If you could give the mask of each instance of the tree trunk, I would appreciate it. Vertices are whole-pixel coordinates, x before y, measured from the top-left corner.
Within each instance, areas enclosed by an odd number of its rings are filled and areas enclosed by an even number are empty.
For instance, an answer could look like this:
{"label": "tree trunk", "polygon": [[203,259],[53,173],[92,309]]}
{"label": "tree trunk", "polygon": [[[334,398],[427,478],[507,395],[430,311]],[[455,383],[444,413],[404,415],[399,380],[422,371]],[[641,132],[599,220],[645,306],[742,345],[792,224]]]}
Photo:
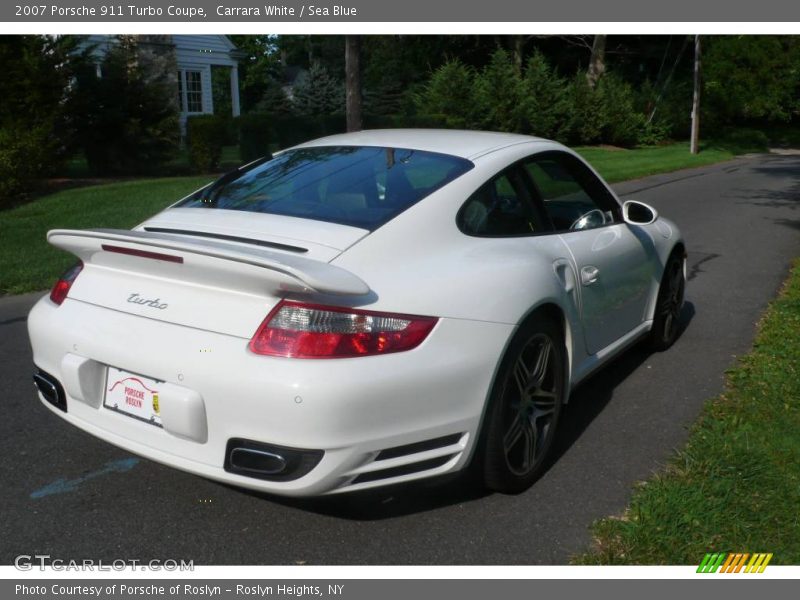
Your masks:
{"label": "tree trunk", "polygon": [[346,110],[347,132],[362,130],[362,95],[360,69],[360,36],[356,35],[346,35],[345,62]]}
{"label": "tree trunk", "polygon": [[606,35],[594,35],[590,60],[586,76],[589,87],[594,89],[598,81],[605,71],[605,65]]}
{"label": "tree trunk", "polygon": [[700,110],[701,72],[701,46],[700,35],[695,35],[695,42],[694,77],[694,84],[693,101],[691,118],[690,154],[696,154],[699,152],[699,132]]}
{"label": "tree trunk", "polygon": [[518,74],[522,74],[523,64],[523,53],[525,38],[523,35],[515,35],[513,38],[513,59],[515,68]]}

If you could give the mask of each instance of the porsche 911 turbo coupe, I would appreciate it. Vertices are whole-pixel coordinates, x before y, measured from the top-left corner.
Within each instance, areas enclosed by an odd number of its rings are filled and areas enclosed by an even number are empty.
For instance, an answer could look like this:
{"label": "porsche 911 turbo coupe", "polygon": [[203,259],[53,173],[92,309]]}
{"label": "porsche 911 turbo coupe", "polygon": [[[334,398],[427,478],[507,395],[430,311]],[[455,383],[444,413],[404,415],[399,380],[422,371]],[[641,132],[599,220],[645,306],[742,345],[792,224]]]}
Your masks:
{"label": "porsche 911 turbo coupe", "polygon": [[528,488],[545,468],[562,406],[577,383],[635,342],[645,341],[654,349],[667,349],[677,336],[685,282],[685,247],[677,227],[642,202],[622,201],[578,155],[558,143],[520,135],[468,131],[386,130],[337,135],[309,142],[243,166],[185,198],[131,230],[51,230],[47,241],[80,259],[33,308],[28,319],[39,396],[55,414],[95,436],[146,458],[221,482],[282,495],[305,496],[353,491],[461,471],[470,465],[490,489],[514,494]]}

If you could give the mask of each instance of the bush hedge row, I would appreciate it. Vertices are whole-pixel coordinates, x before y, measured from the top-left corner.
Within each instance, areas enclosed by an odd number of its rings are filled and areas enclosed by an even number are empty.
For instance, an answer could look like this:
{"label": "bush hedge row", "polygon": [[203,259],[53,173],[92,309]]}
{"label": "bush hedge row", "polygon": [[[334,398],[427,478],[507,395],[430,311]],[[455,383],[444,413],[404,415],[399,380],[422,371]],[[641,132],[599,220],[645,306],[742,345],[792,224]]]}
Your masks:
{"label": "bush hedge row", "polygon": [[[347,128],[345,115],[309,116],[298,116],[282,114],[251,113],[232,119],[210,115],[201,115],[190,117],[187,123],[187,144],[190,163],[194,170],[202,172],[214,171],[218,167],[223,145],[235,145],[238,137],[241,161],[246,163],[279,149],[287,148],[312,139],[344,132]],[[368,129],[391,128],[416,128],[449,127],[446,117],[436,115],[420,116],[376,116],[366,115],[363,126]],[[231,135],[231,129],[236,133]]]}

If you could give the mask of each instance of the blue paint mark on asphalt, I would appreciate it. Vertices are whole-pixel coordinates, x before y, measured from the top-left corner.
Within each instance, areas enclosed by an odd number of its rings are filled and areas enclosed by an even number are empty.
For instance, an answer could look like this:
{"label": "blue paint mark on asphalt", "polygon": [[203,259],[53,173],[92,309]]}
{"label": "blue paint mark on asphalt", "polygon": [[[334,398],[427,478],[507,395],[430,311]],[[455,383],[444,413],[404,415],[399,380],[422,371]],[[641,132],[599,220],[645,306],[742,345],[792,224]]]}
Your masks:
{"label": "blue paint mark on asphalt", "polygon": [[38,490],[30,494],[31,499],[36,499],[51,495],[75,491],[79,485],[87,481],[107,474],[116,473],[124,473],[129,471],[135,467],[139,462],[139,458],[127,458],[109,462],[101,469],[94,471],[76,479],[68,480],[64,478],[58,479]]}

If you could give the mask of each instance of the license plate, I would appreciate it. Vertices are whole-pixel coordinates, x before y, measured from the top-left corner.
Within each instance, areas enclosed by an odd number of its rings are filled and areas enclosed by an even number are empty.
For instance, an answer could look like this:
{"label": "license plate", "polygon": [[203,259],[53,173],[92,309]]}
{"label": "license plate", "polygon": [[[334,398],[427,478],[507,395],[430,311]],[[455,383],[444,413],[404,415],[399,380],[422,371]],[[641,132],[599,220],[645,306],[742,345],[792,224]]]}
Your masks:
{"label": "license plate", "polygon": [[159,387],[163,382],[108,366],[107,373],[104,402],[105,407],[148,423],[161,427],[161,422],[159,402]]}

